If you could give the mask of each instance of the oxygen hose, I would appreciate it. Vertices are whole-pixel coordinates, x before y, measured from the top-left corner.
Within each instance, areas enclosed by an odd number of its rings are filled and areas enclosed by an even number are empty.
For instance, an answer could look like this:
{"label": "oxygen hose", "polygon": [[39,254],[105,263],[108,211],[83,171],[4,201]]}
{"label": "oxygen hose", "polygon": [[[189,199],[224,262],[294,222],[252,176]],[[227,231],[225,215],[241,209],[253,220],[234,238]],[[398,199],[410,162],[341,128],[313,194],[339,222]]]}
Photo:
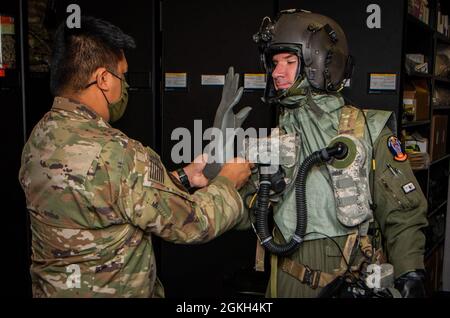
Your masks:
{"label": "oxygen hose", "polygon": [[295,194],[297,211],[296,228],[291,240],[285,244],[279,244],[274,241],[268,226],[269,204],[269,195],[271,187],[270,174],[260,174],[260,183],[255,210],[256,214],[256,229],[262,245],[273,254],[282,256],[286,256],[294,252],[303,241],[303,237],[305,236],[307,221],[306,183],[308,173],[312,167],[323,162],[328,161],[331,157],[340,158],[347,156],[347,146],[339,141],[331,147],[322,149],[315,152],[310,155],[305,159],[300,167],[295,180]]}

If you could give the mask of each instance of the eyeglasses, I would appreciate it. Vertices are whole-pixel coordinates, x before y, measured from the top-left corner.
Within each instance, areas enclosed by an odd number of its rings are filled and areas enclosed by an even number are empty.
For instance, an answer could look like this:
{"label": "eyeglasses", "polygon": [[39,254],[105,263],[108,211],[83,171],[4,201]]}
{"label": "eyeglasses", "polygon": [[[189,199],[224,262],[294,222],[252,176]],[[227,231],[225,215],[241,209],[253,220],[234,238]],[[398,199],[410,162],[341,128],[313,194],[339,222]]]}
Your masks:
{"label": "eyeglasses", "polygon": [[[125,78],[123,78],[111,71],[107,69],[106,71],[108,72],[115,77],[122,81],[123,80],[125,80]],[[93,85],[97,83],[97,80],[96,80],[92,82],[87,84],[85,87],[86,88],[88,88]]]}
{"label": "eyeglasses", "polygon": [[121,77],[113,72],[109,70],[106,70],[115,77],[122,81],[123,80],[125,79]]}

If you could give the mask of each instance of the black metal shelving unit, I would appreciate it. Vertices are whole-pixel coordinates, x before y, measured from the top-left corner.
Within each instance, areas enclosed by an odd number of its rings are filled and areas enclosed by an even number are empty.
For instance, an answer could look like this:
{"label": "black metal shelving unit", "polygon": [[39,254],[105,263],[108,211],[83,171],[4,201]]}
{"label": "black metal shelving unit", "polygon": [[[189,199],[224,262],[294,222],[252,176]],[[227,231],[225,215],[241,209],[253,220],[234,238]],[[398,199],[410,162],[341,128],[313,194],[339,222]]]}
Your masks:
{"label": "black metal shelving unit", "polygon": [[[401,129],[411,132],[418,131],[429,139],[427,152],[431,155],[430,149],[433,132],[433,114],[450,115],[450,105],[440,106],[435,106],[433,96],[436,86],[450,90],[450,78],[436,75],[435,65],[438,48],[442,46],[450,46],[450,39],[437,31],[437,0],[429,0],[430,15],[428,24],[407,13],[406,25],[404,34],[403,59],[409,53],[419,53],[424,54],[429,67],[427,74],[414,73],[407,74],[404,66],[401,78],[402,84],[408,79],[421,79],[426,81],[429,91],[429,119],[411,122],[404,122],[400,124]],[[427,215],[430,225],[426,232],[428,244],[425,256],[425,260],[428,272],[439,273],[432,278],[431,289],[439,289],[442,271],[443,251],[445,239],[445,232],[437,239],[433,226],[437,226],[435,218],[446,218],[445,208],[448,203],[448,198],[436,205],[437,188],[444,193],[448,193],[448,176],[450,164],[450,146],[447,140],[445,155],[431,159],[430,165],[424,169],[413,170],[420,184],[425,186],[424,192],[429,202],[429,210]],[[445,1],[441,1],[441,10],[446,14],[450,14],[450,6]],[[400,114],[403,110],[403,101],[401,101]],[[412,42],[414,38],[418,40]],[[447,130],[447,139],[449,133]]]}

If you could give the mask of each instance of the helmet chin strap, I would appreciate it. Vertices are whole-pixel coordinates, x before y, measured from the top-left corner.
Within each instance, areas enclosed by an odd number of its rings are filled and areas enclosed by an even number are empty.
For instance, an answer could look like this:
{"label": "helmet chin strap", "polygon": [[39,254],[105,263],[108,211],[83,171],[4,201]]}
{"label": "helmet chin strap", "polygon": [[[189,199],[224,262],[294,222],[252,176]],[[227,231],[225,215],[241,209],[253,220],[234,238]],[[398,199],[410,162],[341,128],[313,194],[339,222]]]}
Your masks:
{"label": "helmet chin strap", "polygon": [[299,75],[293,84],[288,89],[284,89],[279,91],[277,91],[277,95],[280,99],[280,100],[286,97],[300,95],[306,95],[307,91],[306,87],[301,87],[303,82],[306,78],[305,76],[301,75]]}
{"label": "helmet chin strap", "polygon": [[275,90],[274,84],[272,81],[271,85],[273,86],[274,96],[273,96],[269,98],[263,98],[263,102],[265,102],[271,104],[278,104],[282,102],[285,98],[292,96],[302,95],[306,95],[308,91],[307,87],[303,87],[301,88],[299,87],[302,83],[305,78],[304,76],[301,76],[292,84],[290,88],[286,89],[279,90]]}

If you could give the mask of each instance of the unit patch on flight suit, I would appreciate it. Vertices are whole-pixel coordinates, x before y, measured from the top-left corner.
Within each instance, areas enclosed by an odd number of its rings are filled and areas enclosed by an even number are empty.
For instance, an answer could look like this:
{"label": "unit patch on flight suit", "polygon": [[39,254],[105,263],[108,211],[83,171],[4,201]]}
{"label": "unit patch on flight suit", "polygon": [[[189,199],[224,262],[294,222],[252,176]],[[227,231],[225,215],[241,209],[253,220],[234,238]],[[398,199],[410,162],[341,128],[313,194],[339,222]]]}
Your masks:
{"label": "unit patch on flight suit", "polygon": [[408,157],[406,153],[402,150],[401,142],[400,141],[396,136],[393,135],[389,137],[387,141],[387,145],[394,157],[394,160],[400,162],[405,162]]}

